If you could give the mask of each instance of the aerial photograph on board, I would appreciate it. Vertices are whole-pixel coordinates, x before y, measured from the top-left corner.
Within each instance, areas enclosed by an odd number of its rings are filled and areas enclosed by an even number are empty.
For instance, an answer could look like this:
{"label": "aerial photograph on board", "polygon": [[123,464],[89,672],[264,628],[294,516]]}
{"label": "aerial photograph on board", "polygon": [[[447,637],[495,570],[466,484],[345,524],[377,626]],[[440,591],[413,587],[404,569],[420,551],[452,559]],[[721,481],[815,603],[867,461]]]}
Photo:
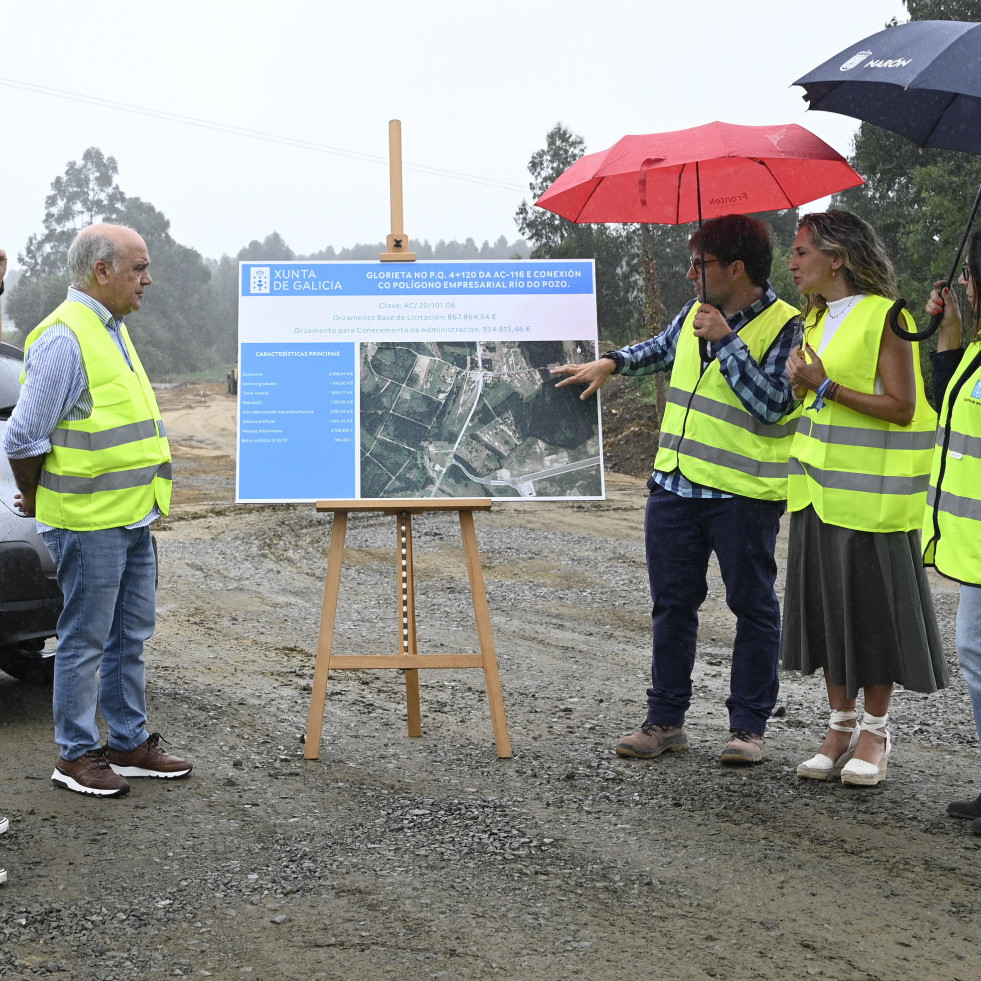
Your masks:
{"label": "aerial photograph on board", "polygon": [[561,364],[591,361],[597,356],[594,341],[531,341],[523,342],[453,341],[361,343],[360,358],[360,474],[362,498],[447,498],[470,497],[543,498],[602,498],[603,484],[599,399],[580,400],[582,386],[557,387],[548,369]]}

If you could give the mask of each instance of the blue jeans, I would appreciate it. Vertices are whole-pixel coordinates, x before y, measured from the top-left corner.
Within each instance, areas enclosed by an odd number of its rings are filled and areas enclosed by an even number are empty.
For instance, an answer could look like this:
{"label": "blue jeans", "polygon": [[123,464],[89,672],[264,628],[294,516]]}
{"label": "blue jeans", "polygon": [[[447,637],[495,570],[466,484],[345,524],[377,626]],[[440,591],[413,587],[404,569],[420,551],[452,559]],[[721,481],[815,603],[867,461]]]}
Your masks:
{"label": "blue jeans", "polygon": [[981,741],[981,587],[962,585],[956,620],[956,645],[959,664],[969,690],[977,730]]}
{"label": "blue jeans", "polygon": [[652,601],[652,684],[648,691],[648,722],[671,726],[682,726],[692,696],[691,676],[696,656],[698,611],[707,594],[707,571],[710,554],[715,551],[726,591],[726,603],[737,618],[727,705],[731,728],[763,734],[777,697],[780,624],[779,604],[774,587],[776,573],[775,542],[785,503],[734,497],[722,499],[689,499],[673,494],[651,481],[645,524],[647,560]]}
{"label": "blue jeans", "polygon": [[132,750],[147,740],[143,646],[154,630],[156,562],[149,526],[135,529],[118,528],[80,532],[56,528],[42,534],[57,565],[57,575],[64,597],[64,607],[58,621],[58,642],[55,660],[53,704],[56,739],[64,759],[71,761],[101,745],[96,713],[98,706],[109,730],[109,746],[122,751]]}

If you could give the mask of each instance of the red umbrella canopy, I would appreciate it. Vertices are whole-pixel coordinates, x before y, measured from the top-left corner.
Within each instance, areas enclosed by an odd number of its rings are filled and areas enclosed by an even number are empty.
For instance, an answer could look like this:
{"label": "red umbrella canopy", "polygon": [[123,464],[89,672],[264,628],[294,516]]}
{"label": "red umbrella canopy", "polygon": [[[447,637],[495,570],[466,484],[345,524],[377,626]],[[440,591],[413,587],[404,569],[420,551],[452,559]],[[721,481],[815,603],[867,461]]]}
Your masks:
{"label": "red umbrella canopy", "polygon": [[701,218],[793,208],[865,182],[838,152],[799,124],[755,127],[715,122],[694,128],[657,134],[625,136],[608,150],[584,156],[563,173],[535,203],[577,223],[644,222],[660,224],[681,224],[698,220],[701,196]]}

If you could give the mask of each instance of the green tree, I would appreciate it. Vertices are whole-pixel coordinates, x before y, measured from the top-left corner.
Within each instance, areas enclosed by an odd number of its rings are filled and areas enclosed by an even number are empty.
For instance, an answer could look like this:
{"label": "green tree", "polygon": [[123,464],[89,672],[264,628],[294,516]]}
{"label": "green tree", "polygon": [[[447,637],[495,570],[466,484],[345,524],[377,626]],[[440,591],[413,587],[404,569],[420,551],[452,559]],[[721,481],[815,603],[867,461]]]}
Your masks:
{"label": "green tree", "polygon": [[905,4],[911,20],[953,20],[973,22],[981,21],[981,4],[976,0],[905,0]]}
{"label": "green tree", "polygon": [[116,221],[126,197],[116,184],[118,169],[115,157],[105,157],[97,147],[90,147],[84,152],[81,164],[70,160],[63,176],[56,177],[51,186],[51,192],[45,200],[44,233],[30,237],[19,259],[27,276],[36,277],[64,272],[68,246],[81,228],[100,221]]}
{"label": "green tree", "polygon": [[127,225],[138,231],[146,241],[151,260],[153,284],[147,292],[141,310],[126,320],[150,376],[206,370],[228,359],[228,338],[234,336],[234,325],[217,314],[222,311],[211,286],[212,272],[199,254],[173,240],[168,219],[152,205],[136,197],[127,197],[115,182],[117,167],[115,159],[92,146],[84,153],[81,164],[71,160],[64,175],[52,181],[52,191],[45,201],[44,234],[31,236],[21,260],[25,268],[10,298],[9,311],[23,337],[64,299],[68,284],[67,253],[71,241],[82,228],[102,220]]}
{"label": "green tree", "polygon": [[[6,342],[22,344],[28,333],[50,312],[64,301],[69,283],[68,273],[66,271],[48,276],[34,276],[22,275],[4,298],[7,302],[4,311],[4,325],[3,338]],[[8,319],[16,326],[16,337],[10,330]]]}
{"label": "green tree", "polygon": [[[516,222],[523,235],[533,244],[532,258],[594,259],[596,264],[597,315],[601,339],[619,345],[637,338],[643,332],[644,310],[639,233],[637,225],[603,225],[577,224],[551,212],[522,202],[516,213]],[[533,180],[528,184],[536,200],[556,179],[584,153],[585,141],[559,122],[547,134],[545,147],[533,154],[528,165]]]}
{"label": "green tree", "polygon": [[278,262],[291,261],[297,258],[293,251],[278,233],[273,231],[261,242],[254,240],[240,250],[237,257],[239,261],[261,261]]}
{"label": "green tree", "polygon": [[31,235],[18,257],[24,272],[8,299],[8,312],[23,337],[55,306],[62,301],[68,284],[67,265],[67,249],[80,228],[97,221],[115,221],[126,197],[114,181],[118,170],[115,157],[105,157],[97,147],[90,147],[84,152],[81,164],[73,160],[67,164],[65,174],[55,178],[44,204],[43,233]]}
{"label": "green tree", "polygon": [[[574,134],[561,123],[557,123],[547,134],[545,147],[532,155],[528,167],[533,179],[529,185],[534,201],[542,196],[555,180],[585,153],[585,141],[581,136]],[[569,238],[588,231],[588,226],[580,226],[550,211],[530,205],[526,201],[522,201],[517,211],[516,222],[522,233],[535,244],[536,249],[555,250]]]}
{"label": "green tree", "polygon": [[136,197],[128,197],[118,215],[119,222],[137,230],[146,242],[151,261],[150,272],[154,282],[146,292],[141,310],[127,319],[127,324],[148,373],[156,377],[177,373],[191,373],[213,368],[229,359],[222,343],[225,326],[216,315],[218,307],[211,289],[212,273],[198,252],[176,242],[170,234],[170,221],[152,205]]}

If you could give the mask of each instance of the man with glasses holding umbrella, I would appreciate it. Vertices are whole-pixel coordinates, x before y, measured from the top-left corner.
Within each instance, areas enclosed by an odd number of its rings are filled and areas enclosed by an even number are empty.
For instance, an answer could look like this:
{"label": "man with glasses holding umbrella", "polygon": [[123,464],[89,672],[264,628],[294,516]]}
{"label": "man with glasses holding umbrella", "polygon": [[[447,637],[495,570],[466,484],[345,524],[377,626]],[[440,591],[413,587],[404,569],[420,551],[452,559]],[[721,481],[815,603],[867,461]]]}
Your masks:
{"label": "man with glasses holding umbrella", "polygon": [[[653,647],[647,718],[639,730],[622,738],[615,751],[621,756],[645,759],[688,749],[685,715],[691,700],[699,609],[706,596],[708,558],[715,551],[726,588],[726,601],[736,618],[728,709],[730,734],[720,757],[725,764],[758,764],[767,758],[763,733],[777,698],[780,613],[774,586],[776,567],[774,552],[780,517],[785,510],[788,454],[796,420],[796,402],[784,370],[791,350],[800,343],[799,311],[777,297],[768,281],[772,262],[772,234],[766,224],[744,215],[729,215],[705,222],[689,241],[691,264],[688,276],[697,293],[661,334],[640,344],[607,353],[594,362],[553,368],[553,374],[566,376],[558,385],[585,384],[581,399],[589,398],[612,374],[635,375],[669,371],[670,387],[650,488],[645,521],[646,551],[652,601]],[[700,357],[699,341],[706,342],[707,362]]]}

